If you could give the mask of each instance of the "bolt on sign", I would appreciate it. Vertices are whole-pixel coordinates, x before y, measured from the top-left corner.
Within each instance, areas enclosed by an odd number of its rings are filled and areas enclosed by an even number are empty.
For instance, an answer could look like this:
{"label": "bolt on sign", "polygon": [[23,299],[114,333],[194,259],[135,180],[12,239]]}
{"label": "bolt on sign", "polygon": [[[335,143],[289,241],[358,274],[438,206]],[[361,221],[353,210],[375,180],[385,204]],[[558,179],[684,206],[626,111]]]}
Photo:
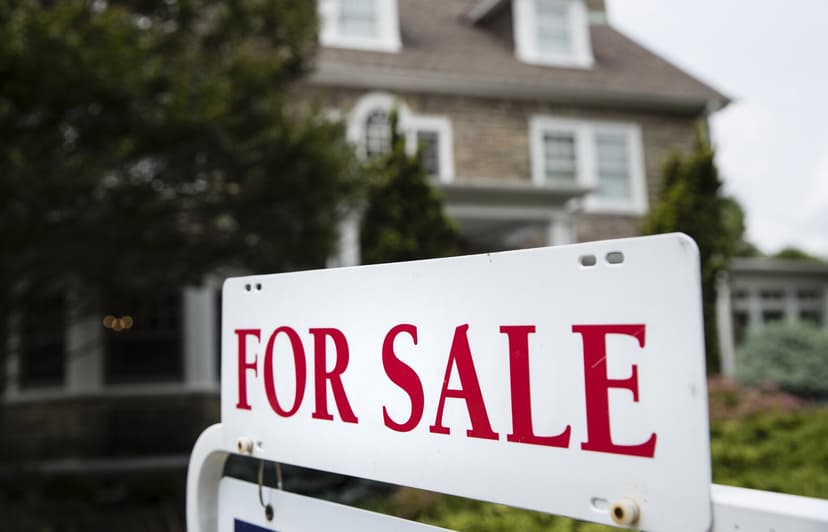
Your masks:
{"label": "bolt on sign", "polygon": [[222,328],[222,437],[227,451],[249,441],[260,458],[609,524],[621,524],[649,530],[708,530],[711,524],[710,467],[699,264],[697,245],[683,234],[657,236],[433,260],[228,279],[224,286]]}

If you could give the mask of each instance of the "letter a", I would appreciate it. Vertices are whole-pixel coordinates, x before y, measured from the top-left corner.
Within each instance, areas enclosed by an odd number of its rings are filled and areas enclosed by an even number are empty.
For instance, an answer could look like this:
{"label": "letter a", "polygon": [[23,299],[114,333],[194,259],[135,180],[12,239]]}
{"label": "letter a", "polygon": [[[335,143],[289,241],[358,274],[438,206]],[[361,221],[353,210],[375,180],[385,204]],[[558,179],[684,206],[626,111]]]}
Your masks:
{"label": "letter a", "polygon": [[[435,422],[429,429],[431,433],[450,434],[450,429],[442,425],[442,418],[446,397],[465,399],[472,427],[467,433],[468,437],[497,440],[500,436],[492,430],[486,410],[473,361],[467,336],[468,324],[456,327],[449,356]],[[461,384],[460,390],[449,389],[449,383],[453,364],[456,368]]]}

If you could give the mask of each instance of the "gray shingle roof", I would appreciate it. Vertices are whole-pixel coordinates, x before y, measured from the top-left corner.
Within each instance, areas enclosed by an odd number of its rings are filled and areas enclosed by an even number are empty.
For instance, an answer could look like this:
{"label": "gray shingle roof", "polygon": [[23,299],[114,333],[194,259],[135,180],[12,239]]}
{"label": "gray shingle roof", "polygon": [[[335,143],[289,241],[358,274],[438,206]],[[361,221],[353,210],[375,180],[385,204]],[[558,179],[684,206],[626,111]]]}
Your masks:
{"label": "gray shingle roof", "polygon": [[[398,90],[441,90],[463,93],[549,99],[637,104],[643,106],[662,105],[697,111],[707,107],[720,107],[728,102],[727,97],[658,56],[608,25],[592,25],[590,31],[595,64],[589,69],[550,67],[522,63],[515,56],[510,21],[490,22],[484,26],[473,26],[463,18],[469,7],[469,0],[399,0],[400,25],[403,48],[398,54],[326,47],[321,49],[317,61],[316,82],[332,84],[343,83],[353,86],[381,87]],[[498,16],[510,17],[508,9]]]}

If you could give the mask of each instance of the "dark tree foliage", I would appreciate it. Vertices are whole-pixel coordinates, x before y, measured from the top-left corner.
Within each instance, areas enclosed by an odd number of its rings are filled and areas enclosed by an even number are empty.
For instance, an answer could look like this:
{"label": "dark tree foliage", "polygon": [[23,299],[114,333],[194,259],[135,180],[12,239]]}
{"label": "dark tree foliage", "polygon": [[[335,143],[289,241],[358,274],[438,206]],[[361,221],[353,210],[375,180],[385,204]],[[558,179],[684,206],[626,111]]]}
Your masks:
{"label": "dark tree foliage", "polygon": [[388,154],[379,158],[374,167],[375,180],[369,192],[368,204],[363,216],[360,237],[362,262],[366,264],[433,258],[449,256],[457,253],[457,228],[443,213],[443,202],[439,193],[429,182],[419,158],[406,153],[404,136],[398,134],[396,113],[391,114],[391,149]]}
{"label": "dark tree foliage", "polygon": [[200,281],[203,274],[222,266],[269,272],[322,266],[335,242],[337,215],[354,188],[355,164],[339,127],[288,104],[293,84],[308,71],[316,46],[316,11],[315,2],[272,0],[60,0],[0,0],[0,328],[7,327],[10,308],[19,309],[44,293],[75,293],[79,299],[93,299],[116,287],[119,291]]}
{"label": "dark tree foliage", "polygon": [[735,200],[723,197],[722,184],[715,162],[715,153],[706,136],[703,128],[699,126],[693,153],[683,156],[677,152],[670,154],[663,167],[663,190],[661,200],[655,205],[643,222],[643,233],[648,234],[683,232],[695,239],[700,251],[702,282],[705,342],[708,373],[718,373],[720,365],[715,312],[716,293],[715,289],[717,273],[725,269],[743,241],[744,226],[740,210],[734,214]]}
{"label": "dark tree foliage", "polygon": [[744,209],[734,197],[725,197],[722,201],[722,213],[724,226],[728,234],[728,238],[733,243],[732,256],[737,257],[758,257],[762,255],[759,249],[753,244],[745,239],[746,226]]}
{"label": "dark tree foliage", "polygon": [[788,260],[792,260],[812,262],[822,262],[822,259],[798,248],[789,246],[782,249],[773,255],[772,258]]}

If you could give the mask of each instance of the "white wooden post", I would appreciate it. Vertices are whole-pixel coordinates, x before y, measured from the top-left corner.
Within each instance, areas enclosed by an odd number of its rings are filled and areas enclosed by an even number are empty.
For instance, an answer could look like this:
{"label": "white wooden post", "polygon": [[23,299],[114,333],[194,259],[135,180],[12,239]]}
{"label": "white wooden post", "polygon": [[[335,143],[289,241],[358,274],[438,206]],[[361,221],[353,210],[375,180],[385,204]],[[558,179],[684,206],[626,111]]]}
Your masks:
{"label": "white wooden post", "polygon": [[720,369],[722,374],[727,377],[733,377],[735,369],[735,345],[733,333],[733,327],[730,284],[729,279],[729,274],[726,272],[720,272],[716,280],[716,312],[717,326],[721,359]]}

